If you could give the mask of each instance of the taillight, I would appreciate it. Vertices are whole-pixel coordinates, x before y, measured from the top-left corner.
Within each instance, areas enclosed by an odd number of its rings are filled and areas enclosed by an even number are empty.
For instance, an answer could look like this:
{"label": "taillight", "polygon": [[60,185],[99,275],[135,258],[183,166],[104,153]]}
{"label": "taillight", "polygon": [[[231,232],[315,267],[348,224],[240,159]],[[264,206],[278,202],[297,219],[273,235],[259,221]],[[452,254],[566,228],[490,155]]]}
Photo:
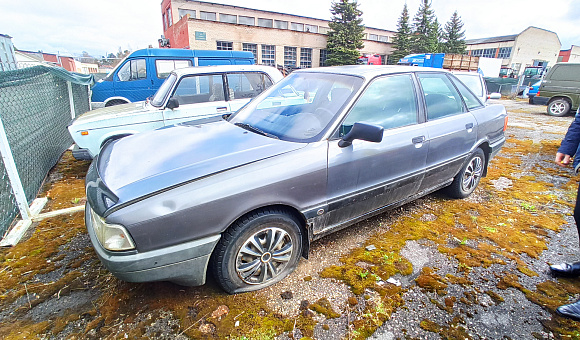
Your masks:
{"label": "taillight", "polygon": [[536,96],[540,96],[540,91],[539,88],[536,94]]}
{"label": "taillight", "polygon": [[504,125],[503,130],[505,132],[507,128],[508,124],[508,118],[507,114],[504,121]]}

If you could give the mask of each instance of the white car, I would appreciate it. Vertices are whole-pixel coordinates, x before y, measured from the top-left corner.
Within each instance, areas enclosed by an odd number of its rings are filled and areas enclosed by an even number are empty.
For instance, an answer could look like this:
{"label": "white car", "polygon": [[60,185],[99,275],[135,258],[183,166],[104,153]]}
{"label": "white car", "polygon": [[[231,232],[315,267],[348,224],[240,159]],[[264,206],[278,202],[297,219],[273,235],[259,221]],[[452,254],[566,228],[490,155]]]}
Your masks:
{"label": "white car", "polygon": [[461,81],[480,99],[482,103],[486,103],[487,99],[500,99],[502,94],[498,93],[488,93],[486,85],[482,75],[476,72],[471,72],[453,71],[452,73]]}
{"label": "white car", "polygon": [[73,149],[73,156],[77,159],[92,159],[106,142],[142,132],[156,129],[188,121],[195,121],[201,124],[215,120],[225,114],[235,112],[256,96],[284,77],[276,68],[257,65],[223,65],[221,66],[193,67],[173,70],[152,98],[145,101],[102,108],[90,111],[74,119],[68,127],[69,132],[76,144]]}

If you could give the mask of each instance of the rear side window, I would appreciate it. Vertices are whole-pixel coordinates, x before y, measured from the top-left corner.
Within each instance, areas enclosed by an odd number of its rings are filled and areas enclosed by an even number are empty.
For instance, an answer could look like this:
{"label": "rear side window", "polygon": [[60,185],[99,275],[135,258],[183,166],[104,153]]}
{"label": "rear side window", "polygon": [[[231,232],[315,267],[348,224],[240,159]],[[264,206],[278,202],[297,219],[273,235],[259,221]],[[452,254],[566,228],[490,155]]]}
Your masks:
{"label": "rear side window", "polygon": [[341,135],[347,133],[355,122],[363,122],[378,125],[388,129],[400,127],[417,123],[417,111],[416,98],[413,84],[410,75],[397,75],[393,76],[383,77],[375,80],[370,84],[351,110],[344,122],[341,128]]}
{"label": "rear side window", "polygon": [[560,64],[557,66],[555,66],[552,75],[550,76],[550,80],[575,81],[580,81],[580,65],[564,65]]}
{"label": "rear side window", "polygon": [[155,61],[157,77],[161,79],[167,78],[170,72],[176,69],[188,67],[192,66],[192,60],[163,60],[159,59]]}
{"label": "rear side window", "polygon": [[244,73],[228,73],[227,78],[230,94],[230,100],[246,98],[253,98],[274,84],[269,77],[263,73],[251,72],[246,72]]}
{"label": "rear side window", "polygon": [[223,82],[221,75],[200,75],[198,76],[191,76],[182,78],[176,88],[172,97],[177,99],[180,105],[192,104],[216,101],[221,101],[225,100]]}
{"label": "rear side window", "polygon": [[427,109],[427,116],[428,120],[433,120],[461,113],[463,112],[463,104],[460,96],[448,77],[444,74],[440,73],[421,73],[417,75],[420,81],[425,97]]}
{"label": "rear side window", "polygon": [[133,59],[126,62],[119,70],[117,74],[120,81],[132,81],[142,79],[146,79],[147,75],[146,60],[144,59]]}
{"label": "rear side window", "polygon": [[[471,110],[483,107],[483,105],[476,96],[473,95],[464,84],[458,81],[454,81],[468,109]],[[469,88],[473,91],[479,89],[481,95],[483,95],[483,89],[480,81],[478,77],[464,77],[467,78],[474,78],[477,80],[477,84],[472,84]]]}

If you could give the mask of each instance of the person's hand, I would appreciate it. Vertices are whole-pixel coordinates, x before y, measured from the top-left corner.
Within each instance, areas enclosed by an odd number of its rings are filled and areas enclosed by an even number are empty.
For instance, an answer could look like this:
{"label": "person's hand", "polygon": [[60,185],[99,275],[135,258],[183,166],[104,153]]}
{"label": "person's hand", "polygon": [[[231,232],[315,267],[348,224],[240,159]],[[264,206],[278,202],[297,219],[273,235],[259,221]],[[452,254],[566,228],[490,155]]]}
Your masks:
{"label": "person's hand", "polygon": [[568,165],[570,162],[571,156],[566,154],[560,153],[559,152],[556,154],[555,163],[557,164],[564,167]]}

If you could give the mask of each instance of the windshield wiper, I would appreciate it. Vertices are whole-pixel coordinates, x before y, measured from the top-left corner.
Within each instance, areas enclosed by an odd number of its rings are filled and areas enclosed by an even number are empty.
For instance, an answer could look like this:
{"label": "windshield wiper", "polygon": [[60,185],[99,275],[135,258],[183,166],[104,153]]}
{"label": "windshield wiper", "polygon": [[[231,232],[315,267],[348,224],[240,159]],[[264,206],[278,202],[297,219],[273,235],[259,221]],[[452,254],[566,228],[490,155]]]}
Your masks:
{"label": "windshield wiper", "polygon": [[258,128],[246,123],[235,123],[234,125],[238,126],[244,129],[272,138],[279,139],[277,136],[267,133],[263,131]]}

